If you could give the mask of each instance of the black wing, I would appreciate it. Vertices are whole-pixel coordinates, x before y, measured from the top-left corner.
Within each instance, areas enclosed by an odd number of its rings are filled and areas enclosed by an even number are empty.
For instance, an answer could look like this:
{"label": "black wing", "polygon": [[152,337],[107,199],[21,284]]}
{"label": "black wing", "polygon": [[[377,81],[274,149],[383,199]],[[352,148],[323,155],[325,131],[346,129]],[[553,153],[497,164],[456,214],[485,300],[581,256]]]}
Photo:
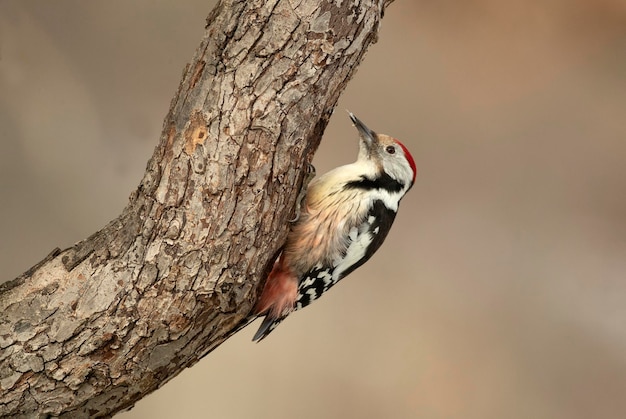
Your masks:
{"label": "black wing", "polygon": [[[380,248],[386,237],[396,216],[396,212],[390,209],[381,201],[377,199],[372,206],[363,224],[351,232],[348,245],[344,257],[347,264],[339,264],[335,266],[325,266],[319,265],[310,270],[300,279],[295,311],[305,307],[322,295],[343,278],[365,263]],[[267,314],[252,341],[260,341],[270,333],[285,319],[286,315],[277,318]]]}
{"label": "black wing", "polygon": [[351,232],[349,242],[344,257],[348,260],[348,264],[339,264],[335,266],[317,266],[311,270],[300,280],[298,296],[296,303],[296,310],[305,307],[318,298],[343,278],[365,263],[380,248],[386,237],[396,216],[396,212],[390,209],[381,201],[377,199],[372,206],[363,224]]}

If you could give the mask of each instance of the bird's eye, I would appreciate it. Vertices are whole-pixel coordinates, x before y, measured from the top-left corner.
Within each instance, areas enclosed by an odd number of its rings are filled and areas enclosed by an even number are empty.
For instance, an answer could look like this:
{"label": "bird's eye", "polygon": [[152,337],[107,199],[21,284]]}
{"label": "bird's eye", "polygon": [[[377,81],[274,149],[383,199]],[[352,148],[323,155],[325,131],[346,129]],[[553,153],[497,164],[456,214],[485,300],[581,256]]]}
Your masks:
{"label": "bird's eye", "polygon": [[386,152],[390,154],[394,154],[396,151],[395,147],[393,146],[387,146],[385,150],[386,150]]}

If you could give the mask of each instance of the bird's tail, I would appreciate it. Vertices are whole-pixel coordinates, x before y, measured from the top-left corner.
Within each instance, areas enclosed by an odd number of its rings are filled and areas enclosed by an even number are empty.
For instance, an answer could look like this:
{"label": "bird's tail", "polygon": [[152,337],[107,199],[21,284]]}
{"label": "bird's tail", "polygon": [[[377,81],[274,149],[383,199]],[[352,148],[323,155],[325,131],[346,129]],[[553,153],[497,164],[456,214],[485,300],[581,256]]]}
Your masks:
{"label": "bird's tail", "polygon": [[269,312],[265,317],[261,325],[255,334],[252,340],[255,342],[259,342],[263,339],[272,331],[282,322],[286,316],[276,318]]}

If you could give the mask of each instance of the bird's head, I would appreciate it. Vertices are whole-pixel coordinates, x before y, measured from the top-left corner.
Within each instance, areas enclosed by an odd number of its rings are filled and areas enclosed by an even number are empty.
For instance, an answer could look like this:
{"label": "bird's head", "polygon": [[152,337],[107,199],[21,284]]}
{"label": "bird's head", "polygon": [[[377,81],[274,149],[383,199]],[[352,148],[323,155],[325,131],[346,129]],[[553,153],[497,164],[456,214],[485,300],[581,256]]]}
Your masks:
{"label": "bird's head", "polygon": [[398,140],[390,136],[382,134],[378,134],[369,128],[353,114],[349,113],[351,119],[358,131],[360,136],[360,140],[359,153],[357,162],[375,166],[374,170],[382,176],[388,176],[394,181],[402,185],[405,193],[413,185],[417,171],[415,162],[412,156],[406,147]]}

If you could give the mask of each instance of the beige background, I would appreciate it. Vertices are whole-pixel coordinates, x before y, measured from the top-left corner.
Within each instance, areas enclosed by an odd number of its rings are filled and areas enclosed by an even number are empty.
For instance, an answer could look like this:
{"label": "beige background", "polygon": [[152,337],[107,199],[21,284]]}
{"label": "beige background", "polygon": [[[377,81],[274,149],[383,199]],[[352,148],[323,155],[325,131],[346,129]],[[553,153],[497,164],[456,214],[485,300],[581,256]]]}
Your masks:
{"label": "beige background", "polygon": [[[315,161],[319,173],[356,157],[356,134],[343,110],[348,108],[376,130],[401,138],[414,154],[420,171],[416,185],[404,200],[393,231],[375,258],[317,303],[291,317],[260,345],[249,342],[258,323],[240,333],[196,366],[183,373],[120,418],[424,418],[429,419],[626,418],[626,2],[622,0],[449,0],[427,1],[397,0],[385,16],[380,36],[342,98]],[[163,118],[182,71],[198,43],[209,8],[205,1],[135,1],[0,0],[0,264],[3,280],[17,276],[57,246],[64,247],[89,235],[118,214],[141,175],[157,139]]]}

